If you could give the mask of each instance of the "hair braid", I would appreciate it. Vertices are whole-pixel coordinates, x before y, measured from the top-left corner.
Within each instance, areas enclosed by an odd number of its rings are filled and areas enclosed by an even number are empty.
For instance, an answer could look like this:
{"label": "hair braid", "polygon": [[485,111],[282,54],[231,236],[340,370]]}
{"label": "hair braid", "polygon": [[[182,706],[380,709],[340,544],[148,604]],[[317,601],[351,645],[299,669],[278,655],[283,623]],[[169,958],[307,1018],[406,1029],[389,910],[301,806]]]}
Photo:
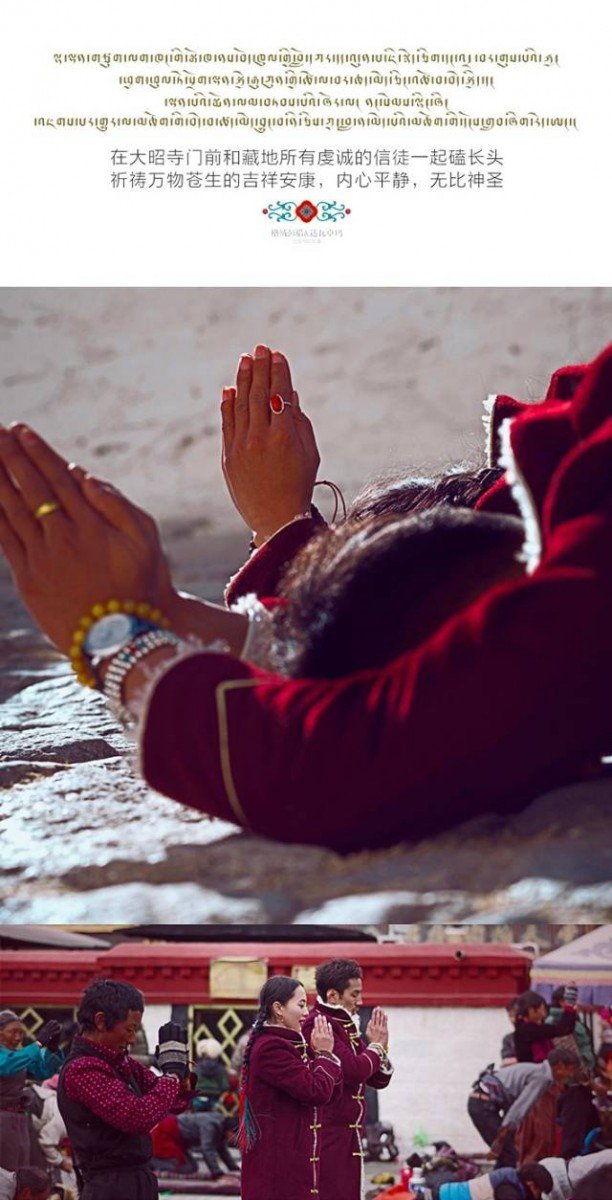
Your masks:
{"label": "hair braid", "polygon": [[237,1142],[242,1153],[252,1148],[260,1132],[258,1122],[247,1095],[247,1087],[251,1056],[254,1044],[264,1031],[266,1022],[271,1015],[273,1004],[278,1001],[283,1004],[287,1002],[300,985],[300,980],[285,976],[272,976],[264,985],[260,994],[260,1005],[245,1048],[240,1076],[240,1099],[239,1103],[240,1119]]}

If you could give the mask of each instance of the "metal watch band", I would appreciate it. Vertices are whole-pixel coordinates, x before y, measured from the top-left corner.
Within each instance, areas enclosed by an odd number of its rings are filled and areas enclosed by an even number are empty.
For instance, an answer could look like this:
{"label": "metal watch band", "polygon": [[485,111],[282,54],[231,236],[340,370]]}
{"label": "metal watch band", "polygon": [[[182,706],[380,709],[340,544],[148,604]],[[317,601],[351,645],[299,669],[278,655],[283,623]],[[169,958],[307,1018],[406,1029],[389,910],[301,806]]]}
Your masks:
{"label": "metal watch band", "polygon": [[133,720],[132,714],[123,704],[123,686],[126,676],[136,664],[156,649],[167,646],[177,647],[183,644],[182,640],[174,633],[157,628],[137,636],[110,659],[103,686],[103,691],[115,716],[124,724],[130,724]]}

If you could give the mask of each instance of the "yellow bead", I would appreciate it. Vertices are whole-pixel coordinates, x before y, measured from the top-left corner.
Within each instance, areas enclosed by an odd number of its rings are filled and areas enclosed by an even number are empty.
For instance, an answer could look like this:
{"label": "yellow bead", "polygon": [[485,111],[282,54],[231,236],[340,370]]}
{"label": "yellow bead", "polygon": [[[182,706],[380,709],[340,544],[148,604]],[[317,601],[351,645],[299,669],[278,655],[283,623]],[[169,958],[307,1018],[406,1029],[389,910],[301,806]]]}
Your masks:
{"label": "yellow bead", "polygon": [[82,645],[84,641],[86,635],[85,630],[81,629],[77,629],[73,636],[73,645],[78,646]]}
{"label": "yellow bead", "polygon": [[160,623],[163,619],[162,614],[160,610],[156,608],[152,608],[149,615],[151,620],[156,623]]}
{"label": "yellow bead", "polygon": [[92,626],[93,622],[93,618],[87,614],[79,620],[79,626],[85,630],[88,630]]}
{"label": "yellow bead", "polygon": [[135,602],[130,600],[123,601],[123,610],[128,614],[132,614],[136,611],[136,606]]}
{"label": "yellow bead", "polygon": [[115,613],[121,611],[121,605],[119,601],[112,598],[107,604],[107,609],[109,613]]}
{"label": "yellow bead", "polygon": [[104,605],[100,604],[95,604],[91,610],[91,615],[96,619],[98,619],[105,615],[106,610]]}
{"label": "yellow bead", "polygon": [[83,655],[81,650],[78,645],[72,645],[69,652],[69,657],[74,660],[82,660]]}
{"label": "yellow bead", "polygon": [[139,617],[145,618],[149,616],[150,606],[145,602],[141,602],[136,605],[136,612]]}

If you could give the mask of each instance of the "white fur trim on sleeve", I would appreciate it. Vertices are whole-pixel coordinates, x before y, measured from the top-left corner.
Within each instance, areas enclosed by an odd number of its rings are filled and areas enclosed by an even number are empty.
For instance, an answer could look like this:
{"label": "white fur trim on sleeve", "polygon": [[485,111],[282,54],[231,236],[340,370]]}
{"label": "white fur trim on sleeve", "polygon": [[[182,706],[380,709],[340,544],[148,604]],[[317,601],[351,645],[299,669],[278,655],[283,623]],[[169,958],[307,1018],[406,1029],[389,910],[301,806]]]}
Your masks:
{"label": "white fur trim on sleeve", "polygon": [[520,557],[526,564],[527,573],[532,574],[540,563],[542,552],[542,537],[538,511],[531,493],[513,452],[510,435],[512,419],[504,420],[500,430],[499,440],[500,444],[499,463],[506,471],[507,481],[519,509],[524,526],[525,535]]}
{"label": "white fur trim on sleeve", "polygon": [[272,669],[273,663],[273,652],[274,632],[271,612],[263,605],[253,592],[239,598],[231,607],[231,611],[248,616],[248,630],[240,658],[264,669]]}
{"label": "white fur trim on sleeve", "polygon": [[489,394],[483,402],[482,422],[485,430],[485,453],[488,467],[493,467],[497,465],[496,452],[496,448],[494,442],[494,420],[495,406],[497,399],[497,394]]}

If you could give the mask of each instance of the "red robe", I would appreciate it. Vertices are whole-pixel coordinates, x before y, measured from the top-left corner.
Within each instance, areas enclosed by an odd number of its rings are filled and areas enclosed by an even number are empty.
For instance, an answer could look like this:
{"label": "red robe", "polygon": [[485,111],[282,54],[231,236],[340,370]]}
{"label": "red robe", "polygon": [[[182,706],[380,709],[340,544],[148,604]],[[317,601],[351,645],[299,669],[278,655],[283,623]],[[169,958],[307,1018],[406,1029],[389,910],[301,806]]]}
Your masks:
{"label": "red robe", "polygon": [[242,1163],[242,1200],[312,1200],[319,1196],[321,1106],[328,1104],[341,1078],[341,1066],[327,1056],[314,1056],[301,1034],[276,1026],[267,1028],[256,1040],[251,1051],[246,1086],[246,1096],[258,1128],[258,1136],[252,1148],[244,1152]]}
{"label": "red robe", "polygon": [[365,1121],[365,1085],[380,1089],[388,1087],[393,1070],[379,1052],[368,1047],[348,1012],[340,1007],[325,1004],[319,998],[302,1028],[308,1041],[312,1033],[315,1015],[320,1012],[329,1020],[334,1032],[334,1053],[340,1060],[342,1068],[342,1086],[334,1095],[332,1102],[322,1110],[321,1179],[318,1200],[361,1200],[363,1178],[363,1158],[362,1139]]}
{"label": "red robe", "polygon": [[143,722],[140,757],[146,780],[157,790],[195,808],[280,841],[315,843],[345,852],[425,836],[483,812],[516,812],[530,799],[555,786],[584,777],[585,762],[595,762],[612,750],[612,716],[609,703],[612,651],[612,347],[587,369],[571,401],[552,401],[521,413],[510,425],[509,447],[541,546],[537,568],[525,578],[494,587],[447,622],[423,644],[380,669],[359,672],[340,680],[287,680],[226,655],[202,652],[172,664],[153,687]]}

